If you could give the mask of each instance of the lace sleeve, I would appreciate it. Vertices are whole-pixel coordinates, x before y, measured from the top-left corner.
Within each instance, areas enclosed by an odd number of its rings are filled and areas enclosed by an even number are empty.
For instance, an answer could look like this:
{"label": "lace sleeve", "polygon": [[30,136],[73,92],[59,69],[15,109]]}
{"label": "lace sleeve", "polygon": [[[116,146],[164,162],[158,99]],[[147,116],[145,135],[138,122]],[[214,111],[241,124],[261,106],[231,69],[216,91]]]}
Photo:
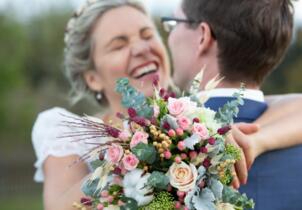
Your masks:
{"label": "lace sleeve", "polygon": [[83,143],[70,142],[70,139],[59,138],[57,137],[62,136],[67,132],[73,131],[74,129],[66,127],[60,125],[65,119],[63,115],[71,116],[75,116],[75,115],[62,108],[57,107],[45,111],[39,114],[33,127],[32,134],[32,140],[37,159],[34,165],[36,169],[34,180],[38,182],[44,182],[43,168],[43,164],[47,157],[51,155],[58,157],[62,157],[70,155],[77,155],[82,156],[88,149],[88,145]]}

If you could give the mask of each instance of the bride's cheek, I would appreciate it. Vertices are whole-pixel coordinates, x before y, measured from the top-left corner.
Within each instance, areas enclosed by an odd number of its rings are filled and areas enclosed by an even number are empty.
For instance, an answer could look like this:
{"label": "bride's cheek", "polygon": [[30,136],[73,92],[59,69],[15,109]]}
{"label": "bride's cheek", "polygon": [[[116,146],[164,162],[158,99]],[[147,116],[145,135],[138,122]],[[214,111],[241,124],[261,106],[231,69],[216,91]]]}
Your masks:
{"label": "bride's cheek", "polygon": [[128,68],[129,63],[131,58],[130,57],[129,53],[125,50],[122,51],[117,53],[116,54],[112,60],[112,72],[113,74],[117,74],[127,76],[129,75],[126,75]]}

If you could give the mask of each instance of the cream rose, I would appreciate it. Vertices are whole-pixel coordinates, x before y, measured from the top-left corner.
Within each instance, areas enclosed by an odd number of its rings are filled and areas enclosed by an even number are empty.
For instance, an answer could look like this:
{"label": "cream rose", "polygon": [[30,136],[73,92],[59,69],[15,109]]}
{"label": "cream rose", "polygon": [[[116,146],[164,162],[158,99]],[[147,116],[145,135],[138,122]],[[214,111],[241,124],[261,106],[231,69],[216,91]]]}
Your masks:
{"label": "cream rose", "polygon": [[169,176],[171,186],[172,186],[183,192],[187,192],[193,188],[195,184],[197,177],[197,171],[196,167],[192,164],[188,165],[184,162],[180,162],[182,163],[174,163],[169,169],[168,174],[168,178]]}

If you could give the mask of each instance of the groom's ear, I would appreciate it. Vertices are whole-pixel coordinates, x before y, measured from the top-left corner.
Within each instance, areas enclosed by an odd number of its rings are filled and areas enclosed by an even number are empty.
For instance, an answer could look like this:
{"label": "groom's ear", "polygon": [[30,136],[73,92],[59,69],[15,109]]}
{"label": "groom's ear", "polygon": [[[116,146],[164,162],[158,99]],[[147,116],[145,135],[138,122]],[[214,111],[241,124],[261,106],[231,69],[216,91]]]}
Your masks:
{"label": "groom's ear", "polygon": [[84,72],[83,76],[86,83],[90,90],[97,92],[99,92],[103,90],[103,81],[100,74],[97,71],[93,70],[89,70],[85,72]]}
{"label": "groom's ear", "polygon": [[199,54],[204,54],[208,52],[211,48],[213,46],[214,38],[212,36],[211,29],[208,23],[204,22],[201,22],[198,27],[199,37],[199,46],[198,48]]}

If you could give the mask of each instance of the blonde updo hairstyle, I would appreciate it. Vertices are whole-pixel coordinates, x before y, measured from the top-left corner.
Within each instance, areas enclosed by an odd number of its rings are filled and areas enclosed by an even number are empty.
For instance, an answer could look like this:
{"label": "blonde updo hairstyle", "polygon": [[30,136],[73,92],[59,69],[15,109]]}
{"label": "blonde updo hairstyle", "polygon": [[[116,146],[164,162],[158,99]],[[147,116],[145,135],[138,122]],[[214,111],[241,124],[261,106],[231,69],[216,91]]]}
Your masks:
{"label": "blonde updo hairstyle", "polygon": [[86,84],[84,77],[84,72],[86,71],[95,69],[94,64],[92,57],[93,47],[93,42],[91,37],[91,33],[96,22],[109,10],[123,6],[130,6],[135,8],[147,15],[147,13],[143,5],[137,1],[129,0],[87,0],[85,4],[77,11],[69,21],[66,29],[65,38],[65,58],[64,62],[65,68],[65,73],[71,85],[72,102],[75,103],[87,96],[95,94],[90,90]]}

